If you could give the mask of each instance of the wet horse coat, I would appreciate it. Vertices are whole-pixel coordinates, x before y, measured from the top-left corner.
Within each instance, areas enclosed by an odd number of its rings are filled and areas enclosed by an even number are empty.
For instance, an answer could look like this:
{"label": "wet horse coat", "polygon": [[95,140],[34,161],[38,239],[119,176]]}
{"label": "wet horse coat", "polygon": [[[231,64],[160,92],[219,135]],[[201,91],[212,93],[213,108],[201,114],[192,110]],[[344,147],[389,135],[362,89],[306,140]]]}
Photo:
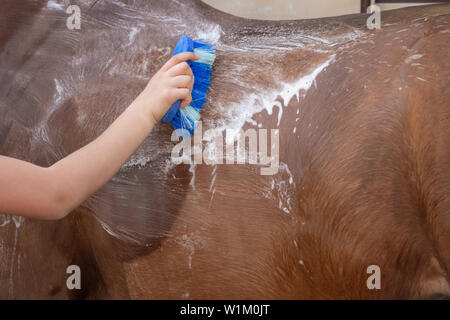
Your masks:
{"label": "wet horse coat", "polygon": [[[180,34],[215,42],[218,54],[208,103],[202,113],[204,129],[279,129],[280,169],[274,176],[262,176],[258,165],[175,165],[169,160],[173,145],[170,126],[160,124],[112,181],[68,217],[59,222],[44,222],[0,216],[0,298],[423,298],[449,295],[450,241],[450,149],[447,142],[450,132],[450,61],[449,57],[450,5],[403,9],[383,14],[382,31],[370,31],[365,28],[366,16],[359,15],[304,21],[255,21],[228,16],[198,1],[80,1],[82,20],[81,31],[67,30],[65,7],[53,1],[8,1],[1,16],[0,41],[0,152],[47,167],[95,138],[123,111],[167,58]],[[82,291],[66,290],[66,268],[73,263],[82,269]],[[368,266],[380,266],[382,290],[367,289]]]}

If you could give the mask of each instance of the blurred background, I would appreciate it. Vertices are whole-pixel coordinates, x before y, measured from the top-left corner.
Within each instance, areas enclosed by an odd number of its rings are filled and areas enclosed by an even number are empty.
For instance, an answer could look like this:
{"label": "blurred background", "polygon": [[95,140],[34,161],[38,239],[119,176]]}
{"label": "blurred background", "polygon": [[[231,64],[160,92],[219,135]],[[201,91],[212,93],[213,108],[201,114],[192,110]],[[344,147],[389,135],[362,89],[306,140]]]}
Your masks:
{"label": "blurred background", "polygon": [[313,18],[318,17],[341,15],[360,12],[361,0],[226,0],[203,0],[207,3],[220,10],[242,17],[264,19],[273,19],[277,20],[286,19]]}
{"label": "blurred background", "polygon": [[[247,18],[280,20],[285,19],[304,19],[343,15],[347,14],[360,13],[361,9],[362,3],[366,2],[366,6],[371,1],[353,0],[225,0],[202,0],[205,2],[222,11],[238,16]],[[393,3],[376,3],[384,10],[393,9],[409,5],[419,5],[424,3],[419,1],[383,1]]]}

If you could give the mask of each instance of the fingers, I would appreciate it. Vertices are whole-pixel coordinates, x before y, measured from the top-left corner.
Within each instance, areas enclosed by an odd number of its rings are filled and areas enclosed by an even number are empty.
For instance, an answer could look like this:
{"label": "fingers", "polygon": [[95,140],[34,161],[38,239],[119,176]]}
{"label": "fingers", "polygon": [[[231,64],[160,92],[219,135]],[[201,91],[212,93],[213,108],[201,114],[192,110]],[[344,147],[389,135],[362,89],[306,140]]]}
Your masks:
{"label": "fingers", "polygon": [[178,89],[174,89],[174,98],[177,100],[185,100],[189,98],[191,93],[189,89],[185,88],[176,88]]}
{"label": "fingers", "polygon": [[178,88],[174,90],[175,99],[178,100],[182,100],[181,107],[182,108],[188,105],[189,105],[192,100],[191,94],[191,90],[190,90],[186,88]]}
{"label": "fingers", "polygon": [[200,59],[197,55],[191,52],[185,52],[171,58],[161,69],[159,75],[161,76],[157,79],[161,79],[168,87],[169,101],[173,101],[182,100],[181,107],[185,107],[191,103],[192,99],[191,93],[193,89],[194,81],[194,76],[189,64],[185,61]]}
{"label": "fingers", "polygon": [[186,75],[180,75],[182,76],[178,76],[172,79],[172,85],[177,88],[187,88],[191,90],[192,90],[194,81],[193,82],[193,77]]}
{"label": "fingers", "polygon": [[177,100],[182,100],[180,107],[183,108],[187,106],[191,103],[192,99],[191,93],[193,88],[194,82],[194,80],[193,75],[182,75],[172,78],[172,86],[176,88]]}
{"label": "fingers", "polygon": [[161,70],[166,71],[170,69],[174,66],[181,63],[185,62],[189,60],[198,60],[199,58],[200,57],[192,52],[184,52],[174,56],[163,66]]}
{"label": "fingers", "polygon": [[186,99],[182,101],[182,102],[180,106],[180,108],[183,108],[187,106],[192,102],[192,98],[190,97]]}
{"label": "fingers", "polygon": [[193,75],[192,71],[190,67],[185,61],[174,66],[170,69],[167,72],[168,75],[172,77],[173,77],[181,75],[187,75],[193,77]]}

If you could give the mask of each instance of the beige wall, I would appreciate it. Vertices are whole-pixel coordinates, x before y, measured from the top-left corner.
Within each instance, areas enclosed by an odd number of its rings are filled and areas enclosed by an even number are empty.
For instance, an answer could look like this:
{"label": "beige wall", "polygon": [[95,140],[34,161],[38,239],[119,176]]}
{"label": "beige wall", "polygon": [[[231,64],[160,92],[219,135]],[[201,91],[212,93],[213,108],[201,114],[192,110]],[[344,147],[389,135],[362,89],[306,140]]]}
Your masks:
{"label": "beige wall", "polygon": [[302,19],[342,15],[356,13],[360,12],[361,0],[202,0],[220,10],[242,17],[262,19]]}
{"label": "beige wall", "polygon": [[419,3],[405,4],[394,4],[396,3],[390,4],[376,4],[381,7],[382,10],[391,10],[400,8],[408,6],[423,5],[427,5],[427,3],[421,3],[417,2]]}

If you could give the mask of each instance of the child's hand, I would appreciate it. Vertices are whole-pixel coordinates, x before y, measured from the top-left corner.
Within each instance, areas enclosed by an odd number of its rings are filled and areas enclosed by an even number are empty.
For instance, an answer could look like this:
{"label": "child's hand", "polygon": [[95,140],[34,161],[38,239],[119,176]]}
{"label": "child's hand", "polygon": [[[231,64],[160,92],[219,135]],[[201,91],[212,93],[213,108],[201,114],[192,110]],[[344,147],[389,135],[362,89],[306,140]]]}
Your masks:
{"label": "child's hand", "polygon": [[183,53],[169,60],[154,76],[143,91],[133,102],[97,139],[47,168],[40,167],[23,161],[5,157],[0,155],[0,212],[6,212],[10,214],[46,219],[60,219],[79,205],[91,195],[105,185],[138,148],[148,136],[155,123],[161,119],[173,103],[179,99],[183,100],[183,107],[191,102],[191,93],[194,81],[192,72],[186,61],[199,59],[194,53]]}
{"label": "child's hand", "polygon": [[182,100],[181,108],[187,106],[192,100],[191,94],[194,82],[194,77],[191,69],[186,61],[200,59],[196,54],[189,52],[185,52],[172,57],[153,77],[138,98],[145,109],[146,114],[151,117],[151,120],[155,123],[159,122],[173,104],[178,100]]}

